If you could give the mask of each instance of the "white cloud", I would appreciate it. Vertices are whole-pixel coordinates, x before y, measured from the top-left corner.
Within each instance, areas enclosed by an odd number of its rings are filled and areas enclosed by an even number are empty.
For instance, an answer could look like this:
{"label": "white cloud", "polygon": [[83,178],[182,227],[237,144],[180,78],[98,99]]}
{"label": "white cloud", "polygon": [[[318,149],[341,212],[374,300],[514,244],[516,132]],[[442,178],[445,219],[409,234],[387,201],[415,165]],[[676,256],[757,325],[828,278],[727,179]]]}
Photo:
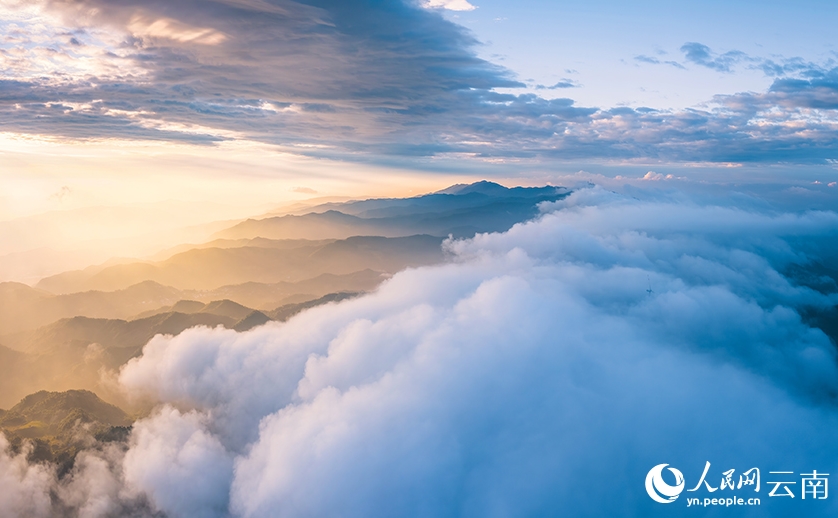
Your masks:
{"label": "white cloud", "polygon": [[232,475],[232,459],[217,439],[207,429],[207,417],[196,412],[182,413],[172,407],[164,406],[151,417],[136,424],[131,437],[131,446],[124,459],[124,474],[127,485],[133,491],[147,494],[154,505],[174,518],[209,517],[224,515],[227,507],[229,486]]}
{"label": "white cloud", "polygon": [[59,494],[62,500],[67,506],[78,510],[78,518],[95,518],[118,515],[122,507],[121,499],[119,494],[123,486],[120,474],[121,469],[122,453],[119,449],[111,447],[105,453],[86,451],[80,453],[74,463],[73,471],[60,487]]}
{"label": "white cloud", "polygon": [[427,8],[439,8],[456,11],[470,11],[476,9],[476,7],[468,2],[468,0],[427,0],[424,6]]}
{"label": "white cloud", "polygon": [[31,450],[31,445],[17,455],[13,455],[9,449],[9,444],[4,435],[0,433],[0,488],[0,514],[7,516],[50,517],[50,503],[49,492],[54,480],[54,474],[44,466],[39,464],[30,464],[26,459]]}
{"label": "white cloud", "polygon": [[225,41],[228,37],[217,30],[210,28],[195,27],[170,18],[151,18],[140,15],[134,15],[128,24],[128,29],[135,35],[143,37],[162,38],[173,40],[182,43],[196,43],[206,45],[216,45]]}

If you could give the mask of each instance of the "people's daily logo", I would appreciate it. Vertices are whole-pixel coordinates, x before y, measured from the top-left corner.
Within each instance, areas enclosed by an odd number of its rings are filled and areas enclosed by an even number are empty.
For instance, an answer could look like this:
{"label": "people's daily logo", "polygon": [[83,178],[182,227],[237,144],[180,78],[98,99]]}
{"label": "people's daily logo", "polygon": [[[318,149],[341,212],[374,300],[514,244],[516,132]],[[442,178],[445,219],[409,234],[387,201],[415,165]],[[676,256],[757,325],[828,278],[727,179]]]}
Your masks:
{"label": "people's daily logo", "polygon": [[[829,494],[828,487],[828,474],[814,470],[798,473],[786,470],[773,470],[767,472],[767,478],[763,480],[760,468],[754,467],[738,472],[735,467],[723,471],[711,470],[711,464],[708,460],[698,477],[698,469],[694,470],[696,482],[694,487],[685,491],[694,494],[685,496],[687,507],[730,506],[758,506],[762,503],[760,490],[764,488],[768,498],[780,498],[806,500],[826,500]],[[674,503],[685,490],[685,478],[681,471],[665,463],[654,466],[646,475],[645,488],[650,498],[656,502],[663,504]]]}
{"label": "people's daily logo", "polygon": [[647,492],[651,498],[657,502],[666,504],[674,502],[684,489],[684,479],[682,474],[678,469],[670,467],[667,469],[674,475],[675,481],[674,485],[668,484],[663,478],[663,471],[669,464],[659,464],[651,469],[647,474],[645,484]]}

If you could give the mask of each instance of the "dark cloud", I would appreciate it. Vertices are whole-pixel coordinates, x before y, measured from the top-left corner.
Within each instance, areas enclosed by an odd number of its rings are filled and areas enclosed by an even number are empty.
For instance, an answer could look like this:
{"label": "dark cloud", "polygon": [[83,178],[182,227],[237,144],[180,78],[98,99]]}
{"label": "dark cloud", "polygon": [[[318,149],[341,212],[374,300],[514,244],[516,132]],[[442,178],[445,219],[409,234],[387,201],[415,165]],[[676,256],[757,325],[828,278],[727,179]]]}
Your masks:
{"label": "dark cloud", "polygon": [[824,110],[838,110],[838,67],[826,71],[810,68],[806,70],[808,78],[781,78],[774,81],[769,92],[778,104],[785,104],[800,108],[808,108]]}

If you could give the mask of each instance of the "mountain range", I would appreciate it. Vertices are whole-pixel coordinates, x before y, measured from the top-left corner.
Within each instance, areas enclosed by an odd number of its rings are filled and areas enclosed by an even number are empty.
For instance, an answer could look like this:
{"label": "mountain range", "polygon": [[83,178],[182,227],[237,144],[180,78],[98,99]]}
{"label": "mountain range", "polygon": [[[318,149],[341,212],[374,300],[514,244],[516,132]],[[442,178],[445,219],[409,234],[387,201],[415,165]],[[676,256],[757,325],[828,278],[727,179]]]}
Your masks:
{"label": "mountain range", "polygon": [[483,181],[468,185],[456,185],[432,194],[403,199],[389,198],[326,204],[313,207],[306,214],[278,216],[260,219],[249,219],[215,234],[217,238],[236,239],[260,237],[275,239],[341,239],[355,235],[373,235],[395,237],[423,234],[441,237],[471,237],[479,232],[498,232],[508,230],[516,223],[533,218],[539,213],[538,203],[560,200],[570,194],[569,190],[559,187],[523,187],[507,188],[492,182]]}
{"label": "mountain range", "polygon": [[294,213],[274,214],[214,226],[221,229],[205,242],[181,244],[161,250],[146,259],[114,258],[104,263],[44,277],[32,286],[15,282],[0,282],[0,407],[10,406],[26,395],[40,390],[63,391],[82,388],[121,404],[123,396],[114,390],[113,378],[124,363],[140,354],[144,345],[157,334],[175,335],[193,326],[224,327],[242,332],[271,321],[284,321],[299,312],[321,304],[337,302],[374,289],[399,270],[445,262],[444,239],[474,236],[477,232],[501,231],[539,214],[539,203],[559,200],[569,194],[569,190],[554,186],[509,188],[487,181],[467,185],[455,185],[434,193],[408,198],[368,199],[308,206]]}

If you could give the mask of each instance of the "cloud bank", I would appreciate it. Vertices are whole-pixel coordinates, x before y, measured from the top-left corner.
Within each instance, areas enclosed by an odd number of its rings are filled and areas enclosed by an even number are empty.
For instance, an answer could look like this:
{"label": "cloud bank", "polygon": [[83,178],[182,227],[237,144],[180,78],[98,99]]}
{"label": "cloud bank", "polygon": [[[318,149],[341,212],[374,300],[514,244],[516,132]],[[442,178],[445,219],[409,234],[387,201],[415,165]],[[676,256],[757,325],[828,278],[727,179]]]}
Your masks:
{"label": "cloud bank", "polygon": [[[775,213],[699,204],[680,197],[644,201],[591,187],[544,208],[542,217],[507,231],[449,243],[450,264],[401,272],[369,296],[311,309],[282,324],[269,324],[245,333],[199,327],[175,337],[156,337],[122,371],[118,381],[127,392],[152,400],[157,410],[137,423],[123,452],[88,452],[71,476],[77,490],[7,453],[0,457],[0,472],[21,495],[16,501],[0,501],[7,514],[24,507],[31,516],[46,515],[45,487],[58,486],[67,510],[91,500],[71,496],[98,488],[99,508],[86,503],[87,516],[107,516],[106,509],[132,510],[136,515],[273,517],[280,516],[678,516],[689,513],[683,500],[665,507],[646,497],[642,482],[650,467],[665,462],[681,468],[688,483],[697,481],[706,460],[712,462],[711,478],[730,468],[833,472],[838,456],[832,431],[837,424],[838,371],[835,346],[820,329],[810,327],[800,318],[802,308],[825,308],[837,303],[836,295],[801,286],[781,272],[832,254],[838,220],[834,212]],[[775,502],[764,494],[759,516],[805,512],[807,516],[834,516],[835,501]],[[92,483],[95,474],[109,483]]]}

